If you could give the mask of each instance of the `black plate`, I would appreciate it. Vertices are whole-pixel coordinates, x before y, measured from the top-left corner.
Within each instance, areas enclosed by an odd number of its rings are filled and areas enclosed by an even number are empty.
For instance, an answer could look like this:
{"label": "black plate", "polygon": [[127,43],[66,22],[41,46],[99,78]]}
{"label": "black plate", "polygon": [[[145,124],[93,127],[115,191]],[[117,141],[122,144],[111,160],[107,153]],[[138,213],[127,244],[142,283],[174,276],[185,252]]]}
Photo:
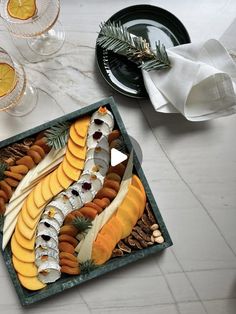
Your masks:
{"label": "black plate", "polygon": [[[115,14],[107,21],[116,22],[121,22],[129,31],[131,33],[137,36],[141,36],[147,40],[153,49],[158,39],[167,48],[181,44],[189,43],[190,39],[189,35],[183,24],[171,13],[159,7],[148,5],[136,5],[121,10]],[[96,45],[96,54],[98,67],[103,77],[109,85],[113,87],[117,91],[127,96],[138,98],[147,97],[147,93],[144,85],[141,71],[135,64],[123,57],[106,50]]]}

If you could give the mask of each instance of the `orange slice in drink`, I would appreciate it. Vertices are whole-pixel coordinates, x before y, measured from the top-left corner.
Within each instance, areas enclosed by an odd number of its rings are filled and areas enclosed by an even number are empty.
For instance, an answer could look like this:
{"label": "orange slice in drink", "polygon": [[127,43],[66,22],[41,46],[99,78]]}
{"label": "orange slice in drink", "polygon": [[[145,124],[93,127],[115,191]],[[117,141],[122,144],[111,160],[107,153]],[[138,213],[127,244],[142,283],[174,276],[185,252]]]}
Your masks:
{"label": "orange slice in drink", "polygon": [[34,0],[9,0],[7,6],[7,10],[9,15],[14,18],[22,20],[26,20],[34,16],[36,11],[36,1]]}
{"label": "orange slice in drink", "polygon": [[15,86],[16,82],[15,77],[15,71],[13,67],[8,64],[4,63],[0,63],[0,97],[1,97],[7,94],[13,90]]}

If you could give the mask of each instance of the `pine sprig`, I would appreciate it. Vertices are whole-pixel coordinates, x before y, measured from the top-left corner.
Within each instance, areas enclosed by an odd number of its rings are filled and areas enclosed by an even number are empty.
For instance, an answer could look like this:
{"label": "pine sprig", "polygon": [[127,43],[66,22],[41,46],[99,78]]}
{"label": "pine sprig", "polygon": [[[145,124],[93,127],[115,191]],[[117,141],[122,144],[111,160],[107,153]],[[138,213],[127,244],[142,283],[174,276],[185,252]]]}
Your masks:
{"label": "pine sprig", "polygon": [[94,262],[93,260],[87,260],[87,261],[80,263],[80,268],[81,274],[86,274],[92,271],[98,267]]}
{"label": "pine sprig", "polygon": [[139,67],[147,71],[154,70],[154,69],[158,70],[168,68],[170,67],[170,63],[165,47],[159,40],[156,44],[156,52],[152,51],[149,44],[146,40],[141,37],[135,36],[129,33],[129,31],[120,23],[109,22],[107,23],[102,23],[100,26],[100,31],[99,36],[97,40],[97,44],[103,48],[107,50],[113,51],[115,53],[126,56],[130,60],[138,64]]}
{"label": "pine sprig", "polygon": [[46,141],[48,146],[53,148],[56,149],[64,148],[67,143],[69,135],[69,130],[70,124],[67,122],[60,122],[62,123],[58,123],[45,132]]}
{"label": "pine sprig", "polygon": [[86,233],[92,226],[92,222],[89,218],[83,217],[75,217],[77,218],[73,219],[72,224],[77,228],[80,233]]}
{"label": "pine sprig", "polygon": [[7,170],[8,166],[5,162],[0,162],[0,180],[3,180],[5,177],[4,172]]}

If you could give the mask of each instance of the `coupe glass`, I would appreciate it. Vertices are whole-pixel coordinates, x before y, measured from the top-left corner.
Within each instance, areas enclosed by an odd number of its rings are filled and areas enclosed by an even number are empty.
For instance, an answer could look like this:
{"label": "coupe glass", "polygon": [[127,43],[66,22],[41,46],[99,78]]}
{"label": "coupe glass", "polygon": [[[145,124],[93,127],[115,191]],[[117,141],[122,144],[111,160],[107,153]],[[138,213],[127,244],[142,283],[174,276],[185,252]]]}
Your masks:
{"label": "coupe glass", "polygon": [[[7,89],[5,93],[1,92],[0,97],[0,111],[5,111],[9,114],[15,116],[23,116],[27,114],[33,110],[37,103],[37,91],[34,87],[30,85],[26,78],[24,69],[21,64],[17,63],[3,48],[0,48],[0,72],[2,69],[2,65],[6,66],[10,69],[12,69],[13,76],[12,77],[12,82],[11,86]],[[4,87],[4,78],[0,77],[0,90],[3,91]]]}
{"label": "coupe glass", "polygon": [[[42,55],[50,55],[56,53],[62,46],[64,42],[65,38],[65,33],[61,24],[58,20],[60,9],[60,0],[31,0],[31,2],[35,3],[35,12],[33,12],[33,15],[25,19],[16,18],[11,16],[8,9],[9,2],[10,0],[0,0],[0,14],[4,21],[10,33],[18,37],[27,38],[28,46],[36,53]],[[20,6],[23,2],[22,0],[18,0]]]}

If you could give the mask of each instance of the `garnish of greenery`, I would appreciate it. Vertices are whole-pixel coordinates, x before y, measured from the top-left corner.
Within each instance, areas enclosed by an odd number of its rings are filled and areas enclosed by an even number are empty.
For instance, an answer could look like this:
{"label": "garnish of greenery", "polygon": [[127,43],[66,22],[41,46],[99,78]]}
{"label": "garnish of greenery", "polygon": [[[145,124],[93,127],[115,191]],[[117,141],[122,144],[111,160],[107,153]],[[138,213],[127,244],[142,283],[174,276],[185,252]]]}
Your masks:
{"label": "garnish of greenery", "polygon": [[2,214],[0,214],[0,232],[3,232],[4,220],[4,215]]}
{"label": "garnish of greenery", "polygon": [[80,263],[80,268],[81,274],[87,274],[92,271],[98,267],[93,261],[94,260],[87,260],[87,261]]}
{"label": "garnish of greenery", "polygon": [[109,23],[102,23],[100,26],[100,31],[99,36],[97,40],[97,44],[103,48],[107,50],[113,51],[115,53],[126,56],[130,60],[138,64],[139,67],[147,71],[155,70],[159,70],[169,68],[171,65],[166,51],[165,46],[158,41],[155,52],[151,49],[149,44],[144,38],[132,35],[121,23],[107,22]]}
{"label": "garnish of greenery", "polygon": [[80,233],[86,233],[92,226],[92,220],[88,219],[90,218],[82,217],[75,217],[77,218],[73,219],[72,224],[78,229]]}
{"label": "garnish of greenery", "polygon": [[46,141],[48,146],[53,148],[56,149],[60,149],[64,147],[67,143],[69,135],[69,130],[70,124],[67,122],[60,122],[62,123],[57,123],[57,124],[53,126],[45,132]]}
{"label": "garnish of greenery", "polygon": [[6,163],[4,162],[0,162],[0,180],[3,180],[5,176],[4,173],[4,171],[6,171],[8,167]]}

